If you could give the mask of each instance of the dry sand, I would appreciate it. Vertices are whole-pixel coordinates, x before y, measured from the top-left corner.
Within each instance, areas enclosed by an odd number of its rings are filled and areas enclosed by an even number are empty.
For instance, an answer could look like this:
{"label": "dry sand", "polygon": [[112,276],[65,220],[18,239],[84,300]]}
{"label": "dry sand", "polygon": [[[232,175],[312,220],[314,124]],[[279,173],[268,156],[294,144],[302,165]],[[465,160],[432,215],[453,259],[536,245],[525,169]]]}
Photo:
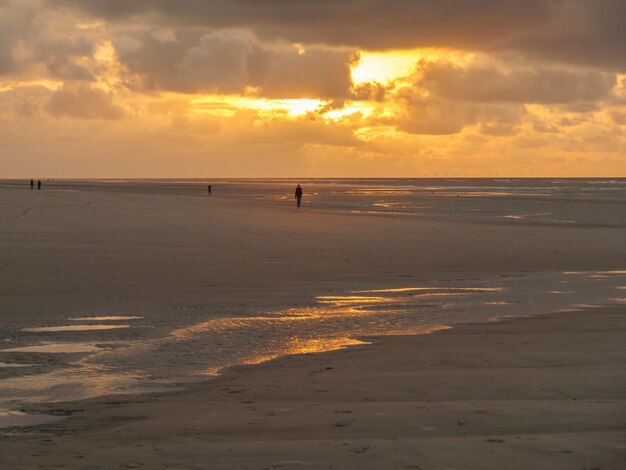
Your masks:
{"label": "dry sand", "polygon": [[[478,325],[466,325],[432,335],[378,338],[374,344],[329,353],[282,358],[259,366],[235,370],[215,380],[172,394],[107,397],[51,407],[59,414],[70,413],[70,419],[33,430],[33,434],[0,438],[1,468],[275,468],[625,468],[624,364],[626,360],[624,308],[619,307]],[[612,223],[597,223],[585,215],[579,223],[518,223],[514,220],[477,217],[437,220],[423,218],[370,216],[305,206],[299,213],[291,203],[215,195],[211,198],[155,189],[136,191],[88,186],[55,188],[39,193],[4,185],[0,207],[0,332],[16,347],[29,340],[18,331],[84,313],[150,316],[159,326],[146,333],[155,337],[168,333],[167,320],[174,310],[192,324],[209,311],[246,311],[307,304],[316,295],[339,289],[394,287],[419,282],[566,271],[623,269],[626,265],[624,200],[566,198],[556,205],[570,215],[603,213]],[[547,201],[525,198],[530,213],[541,213]],[[499,207],[519,203],[519,197],[499,199]],[[485,198],[485,207],[493,208],[493,198]]]}

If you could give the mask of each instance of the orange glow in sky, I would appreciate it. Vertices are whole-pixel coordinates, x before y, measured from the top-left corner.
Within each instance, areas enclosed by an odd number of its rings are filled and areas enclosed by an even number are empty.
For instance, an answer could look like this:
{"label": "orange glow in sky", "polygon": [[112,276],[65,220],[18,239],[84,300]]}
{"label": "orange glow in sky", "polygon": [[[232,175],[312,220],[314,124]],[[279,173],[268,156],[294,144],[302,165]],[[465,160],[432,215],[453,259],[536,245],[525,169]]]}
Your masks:
{"label": "orange glow in sky", "polygon": [[[332,20],[352,13],[341,2],[331,7],[321,5],[315,29],[303,20],[295,30],[287,18],[310,14],[296,2],[285,7],[285,15],[245,14],[223,17],[219,5],[190,4],[189,10],[161,10],[160,2],[147,1],[130,9],[115,4],[104,10],[91,1],[64,0],[74,8],[61,8],[53,2],[8,0],[0,4],[0,25],[15,25],[0,32],[0,177],[24,177],[34,169],[49,177],[190,177],[202,174],[225,176],[435,176],[626,176],[626,66],[614,40],[623,33],[596,11],[602,3],[586,2],[579,12],[555,10],[550,22],[534,16],[532,7],[511,13],[506,6],[476,12],[470,3],[452,19],[441,1],[371,5],[339,29]],[[560,50],[543,37],[568,37],[577,52],[575,57]],[[373,21],[380,25],[380,32],[363,27]],[[197,7],[196,16],[185,16]]]}

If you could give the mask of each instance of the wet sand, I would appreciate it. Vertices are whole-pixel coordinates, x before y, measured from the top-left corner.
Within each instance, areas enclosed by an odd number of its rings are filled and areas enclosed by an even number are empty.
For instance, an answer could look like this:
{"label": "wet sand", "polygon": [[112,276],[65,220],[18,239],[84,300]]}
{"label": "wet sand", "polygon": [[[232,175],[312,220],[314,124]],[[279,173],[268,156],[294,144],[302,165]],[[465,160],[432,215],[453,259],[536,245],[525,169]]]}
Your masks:
{"label": "wet sand", "polygon": [[[370,214],[371,201],[357,212],[345,207],[346,198],[305,197],[304,211],[293,208],[290,184],[271,185],[270,198],[261,197],[267,187],[231,187],[220,196],[218,185],[210,199],[203,191],[155,184],[104,186],[84,183],[45,185],[42,193],[17,188],[13,183],[0,185],[0,293],[2,349],[28,348],[35,344],[66,343],[77,348],[69,354],[0,353],[2,378],[32,378],[33,387],[52,369],[71,366],[104,344],[115,354],[118,343],[147,345],[212,319],[315,306],[316,298],[344,296],[351,291],[422,286],[493,286],[499,280],[519,279],[522,287],[515,314],[549,313],[550,304],[539,303],[538,286],[558,296],[569,295],[570,282],[557,276],[583,276],[572,303],[582,303],[626,265],[626,202],[622,196],[568,194],[552,197],[523,194],[459,197],[422,191],[404,196],[414,207],[436,207],[435,215]],[[295,356],[240,370],[172,395],[129,395],[122,398],[100,398],[68,405],[53,405],[57,414],[71,414],[71,420],[38,428],[34,435],[2,437],[0,455],[8,468],[142,468],[266,468],[271,466],[325,468],[500,468],[504,460],[511,468],[619,468],[624,449],[623,380],[624,330],[620,307],[538,318],[468,326],[429,335],[377,339],[374,345],[315,355]],[[110,382],[124,380],[123,370],[113,377],[96,370],[102,381],[88,390],[69,391],[54,385],[63,397],[110,394]],[[202,339],[182,350],[167,343],[173,363],[192,362]],[[505,296],[476,304],[475,309],[488,309],[509,299]],[[604,300],[619,304],[625,292],[614,289]],[[116,319],[91,321],[96,328],[81,327],[86,316]],[[543,279],[563,283],[558,290]]]}
{"label": "wet sand", "polygon": [[182,392],[166,395],[109,397],[70,404],[56,404],[47,410],[70,417],[27,436],[4,436],[0,441],[0,457],[4,468],[179,468],[284,469],[317,468],[354,469],[362,468],[483,469],[622,469],[626,464],[626,350],[626,309],[618,307],[462,326],[428,335],[373,338],[374,344],[329,353],[284,357],[261,365],[237,368],[214,380]]}

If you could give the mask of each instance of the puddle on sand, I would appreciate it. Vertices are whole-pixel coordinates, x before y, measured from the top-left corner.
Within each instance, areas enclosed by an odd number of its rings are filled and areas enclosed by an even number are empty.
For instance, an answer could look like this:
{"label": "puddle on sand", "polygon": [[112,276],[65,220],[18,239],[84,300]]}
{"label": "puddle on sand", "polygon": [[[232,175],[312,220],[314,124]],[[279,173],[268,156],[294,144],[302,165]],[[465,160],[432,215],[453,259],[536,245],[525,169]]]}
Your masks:
{"label": "puddle on sand", "polygon": [[28,414],[22,411],[10,410],[0,408],[0,429],[18,426],[34,426],[44,424],[58,420],[58,417],[47,415],[38,415]]}
{"label": "puddle on sand", "polygon": [[[304,340],[297,338],[292,338],[284,343],[281,349],[270,352],[253,354],[239,361],[236,365],[253,365],[258,364],[272,360],[282,356],[289,355],[310,354],[342,349],[352,346],[370,344],[369,342],[348,338],[337,338],[328,340],[316,339]],[[194,371],[193,374],[200,376],[211,376],[218,375],[220,371],[223,367],[212,367],[202,370]]]}
{"label": "puddle on sand", "polygon": [[37,345],[20,347],[0,350],[1,353],[14,352],[36,353],[53,354],[62,354],[85,353],[91,353],[98,352],[104,349],[110,349],[102,345],[98,345],[94,343],[71,343],[44,343]]}
{"label": "puddle on sand", "polygon": [[433,291],[440,291],[441,295],[445,295],[447,291],[454,292],[463,291],[472,292],[499,292],[505,289],[501,287],[467,287],[463,288],[451,287],[411,287],[407,288],[393,288],[383,289],[365,290],[355,291],[358,293],[401,293],[410,292]]}
{"label": "puddle on sand", "polygon": [[[155,338],[138,338],[131,341],[47,342],[4,350],[0,352],[41,353],[86,353],[70,365],[56,361],[49,372],[0,380],[0,407],[21,406],[29,402],[60,401],[114,393],[133,393],[139,391],[150,391],[168,384],[200,380],[199,374],[213,375],[222,368],[238,364],[254,364],[283,355],[321,352],[361,343],[371,336],[425,333],[442,327],[432,326],[485,321],[495,318],[527,316],[587,306],[595,306],[624,301],[616,287],[626,287],[625,277],[617,270],[605,278],[591,278],[604,272],[592,272],[502,276],[496,278],[439,280],[422,286],[383,286],[377,289],[334,291],[318,297],[310,305],[244,314],[214,315],[205,307],[206,317],[199,323],[187,325],[182,318],[167,337]],[[121,320],[110,316],[92,316],[69,321],[99,321],[108,329],[116,324],[103,324],[108,321]],[[101,325],[73,324],[88,329]]]}
{"label": "puddle on sand", "polygon": [[0,368],[16,368],[31,367],[39,365],[40,364],[26,364],[14,363],[10,363],[0,362]]}
{"label": "puddle on sand", "polygon": [[21,331],[32,332],[53,332],[76,331],[104,330],[117,329],[129,328],[131,326],[129,325],[109,324],[89,324],[85,325],[68,325],[64,326],[44,327],[25,328]]}
{"label": "puddle on sand", "polygon": [[86,316],[84,317],[78,317],[70,318],[67,320],[74,321],[124,321],[141,319],[144,317],[138,316]]}

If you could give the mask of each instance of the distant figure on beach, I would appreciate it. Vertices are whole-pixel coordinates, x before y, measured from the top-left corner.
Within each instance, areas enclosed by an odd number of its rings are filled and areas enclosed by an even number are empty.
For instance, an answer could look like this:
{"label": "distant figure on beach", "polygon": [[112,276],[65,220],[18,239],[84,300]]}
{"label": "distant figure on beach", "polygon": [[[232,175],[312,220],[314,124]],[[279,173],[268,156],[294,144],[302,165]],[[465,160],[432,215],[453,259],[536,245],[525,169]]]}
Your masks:
{"label": "distant figure on beach", "polygon": [[42,185],[41,181],[39,179],[37,185],[38,190],[40,190]]}
{"label": "distant figure on beach", "polygon": [[34,188],[34,181],[32,178],[30,181],[30,189],[33,190]]}
{"label": "distant figure on beach", "polygon": [[297,202],[297,207],[299,208],[301,204],[302,194],[303,196],[303,191],[300,185],[301,184],[298,184],[295,191],[295,198]]}
{"label": "distant figure on beach", "polygon": [[208,191],[208,195],[211,195],[212,193],[212,186],[210,185],[207,186]]}

